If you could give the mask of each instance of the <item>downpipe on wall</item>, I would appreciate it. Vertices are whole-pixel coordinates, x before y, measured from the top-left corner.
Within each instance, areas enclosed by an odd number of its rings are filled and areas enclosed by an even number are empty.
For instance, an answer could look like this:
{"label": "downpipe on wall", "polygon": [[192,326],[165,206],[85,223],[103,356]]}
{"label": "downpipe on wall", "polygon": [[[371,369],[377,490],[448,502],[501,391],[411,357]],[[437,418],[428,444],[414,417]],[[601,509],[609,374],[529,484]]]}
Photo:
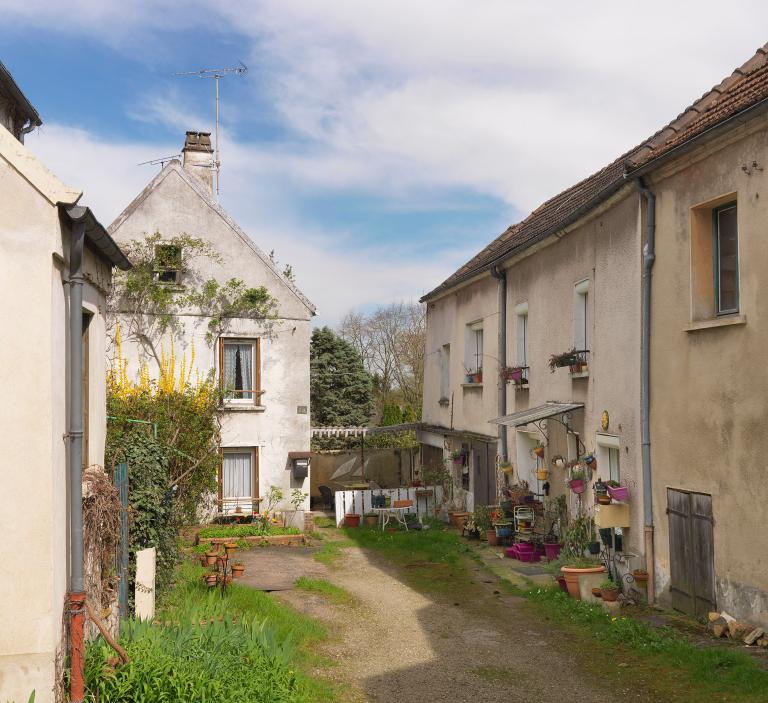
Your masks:
{"label": "downpipe on wall", "polygon": [[68,434],[69,446],[70,522],[70,579],[68,601],[70,620],[70,644],[71,650],[70,703],[82,703],[84,696],[84,633],[85,607],[83,543],[82,477],[83,453],[83,320],[82,309],[84,276],[83,265],[87,208],[75,206],[67,209],[71,225],[69,273],[69,341],[70,357],[69,394],[70,401]]}
{"label": "downpipe on wall", "polygon": [[644,547],[647,571],[649,575],[647,589],[648,602],[653,603],[655,599],[654,536],[650,426],[650,351],[652,270],[655,260],[656,200],[654,193],[645,186],[642,178],[637,178],[636,185],[646,204],[646,242],[643,248],[641,334],[641,433],[644,527]]}
{"label": "downpipe on wall", "polygon": [[[507,273],[497,265],[493,265],[490,269],[491,275],[498,280],[498,293],[499,297],[498,306],[499,312],[498,335],[498,358],[500,367],[497,374],[498,382],[498,413],[500,418],[507,414],[506,382],[502,372],[507,367]],[[508,441],[506,425],[498,424],[499,452],[501,460],[508,461]]]}

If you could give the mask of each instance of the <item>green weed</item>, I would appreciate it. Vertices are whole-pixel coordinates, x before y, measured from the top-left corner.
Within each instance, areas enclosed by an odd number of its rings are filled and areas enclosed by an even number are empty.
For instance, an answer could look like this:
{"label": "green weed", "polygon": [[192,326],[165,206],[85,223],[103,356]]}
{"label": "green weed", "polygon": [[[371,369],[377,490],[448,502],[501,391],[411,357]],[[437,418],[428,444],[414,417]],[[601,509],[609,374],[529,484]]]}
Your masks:
{"label": "green weed", "polygon": [[344,589],[333,584],[325,579],[305,577],[300,577],[294,584],[296,589],[321,594],[335,604],[341,605],[353,603],[353,597]]}
{"label": "green weed", "polygon": [[285,527],[277,525],[270,525],[265,529],[261,524],[256,523],[252,524],[228,525],[214,525],[206,527],[200,530],[199,535],[202,538],[239,538],[251,536],[271,536],[301,534],[301,530],[293,527]]}

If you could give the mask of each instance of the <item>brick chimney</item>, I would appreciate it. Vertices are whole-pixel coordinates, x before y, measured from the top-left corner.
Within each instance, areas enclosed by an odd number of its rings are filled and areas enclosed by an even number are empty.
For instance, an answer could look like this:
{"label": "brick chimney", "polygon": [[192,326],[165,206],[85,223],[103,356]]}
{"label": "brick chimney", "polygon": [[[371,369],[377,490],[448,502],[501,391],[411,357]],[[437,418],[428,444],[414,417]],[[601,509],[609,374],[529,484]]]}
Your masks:
{"label": "brick chimney", "polygon": [[213,195],[213,169],[214,157],[211,143],[210,132],[187,131],[183,151],[183,167],[203,188],[207,194]]}

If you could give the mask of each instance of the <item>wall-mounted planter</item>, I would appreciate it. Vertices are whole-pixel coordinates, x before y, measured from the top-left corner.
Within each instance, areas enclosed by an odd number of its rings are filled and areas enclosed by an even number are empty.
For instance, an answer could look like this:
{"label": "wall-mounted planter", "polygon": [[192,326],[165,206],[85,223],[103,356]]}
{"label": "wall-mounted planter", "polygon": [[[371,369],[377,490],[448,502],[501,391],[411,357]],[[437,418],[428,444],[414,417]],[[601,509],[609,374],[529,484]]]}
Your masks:
{"label": "wall-mounted planter", "polygon": [[629,495],[629,488],[625,486],[616,487],[608,486],[608,493],[612,499],[617,501],[624,502],[628,501]]}
{"label": "wall-mounted planter", "polygon": [[586,487],[584,481],[581,479],[574,479],[569,482],[569,486],[571,490],[574,494],[580,494],[584,492]]}

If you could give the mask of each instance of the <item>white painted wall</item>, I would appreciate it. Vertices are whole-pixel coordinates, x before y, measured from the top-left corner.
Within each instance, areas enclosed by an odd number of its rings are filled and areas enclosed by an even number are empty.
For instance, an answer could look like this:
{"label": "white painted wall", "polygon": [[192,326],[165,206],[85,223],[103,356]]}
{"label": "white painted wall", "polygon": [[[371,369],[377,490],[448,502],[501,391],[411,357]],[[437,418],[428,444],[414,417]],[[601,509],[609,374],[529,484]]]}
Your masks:
{"label": "white painted wall", "polygon": [[[0,311],[0,386],[5,402],[0,405],[0,421],[4,440],[0,465],[4,482],[0,499],[0,589],[0,700],[26,701],[34,688],[37,702],[52,702],[54,682],[61,679],[62,619],[68,577],[67,446],[65,436],[67,425],[67,283],[69,232],[63,231],[56,206],[42,195],[3,154],[5,134],[0,134],[0,296],[4,303]],[[89,463],[103,464],[105,422],[104,291],[110,282],[110,269],[100,258],[87,251],[85,266],[84,307],[94,313],[90,337],[90,385]],[[56,180],[37,163],[37,174],[43,179]],[[34,158],[20,146],[24,158],[30,164]]]}
{"label": "white painted wall", "polygon": [[[265,286],[277,301],[278,319],[270,323],[242,318],[233,320],[225,337],[261,338],[261,387],[264,392],[260,406],[225,409],[222,420],[221,443],[222,448],[259,448],[259,493],[264,496],[271,485],[282,487],[287,499],[291,489],[298,488],[309,494],[309,478],[295,482],[288,457],[289,451],[309,451],[310,442],[309,387],[309,349],[312,313],[302,299],[254,250],[233,228],[234,222],[200,195],[199,186],[191,186],[178,162],[172,162],[111,226],[110,231],[117,241],[126,243],[157,231],[170,237],[183,233],[209,241],[221,257],[221,262],[200,261],[194,273],[204,280],[212,277],[223,283],[232,278],[240,278],[250,287]],[[175,341],[177,357],[184,352],[189,360],[192,344],[195,350],[196,367],[204,377],[213,370],[218,375],[218,351],[206,339],[208,318],[196,316],[181,316],[184,333]],[[128,344],[123,338],[123,351],[129,363],[128,376],[136,377],[144,361],[149,362],[150,374],[156,378],[157,366],[136,343]],[[164,340],[166,351],[171,347],[169,337]],[[303,507],[309,509],[308,498]]]}

